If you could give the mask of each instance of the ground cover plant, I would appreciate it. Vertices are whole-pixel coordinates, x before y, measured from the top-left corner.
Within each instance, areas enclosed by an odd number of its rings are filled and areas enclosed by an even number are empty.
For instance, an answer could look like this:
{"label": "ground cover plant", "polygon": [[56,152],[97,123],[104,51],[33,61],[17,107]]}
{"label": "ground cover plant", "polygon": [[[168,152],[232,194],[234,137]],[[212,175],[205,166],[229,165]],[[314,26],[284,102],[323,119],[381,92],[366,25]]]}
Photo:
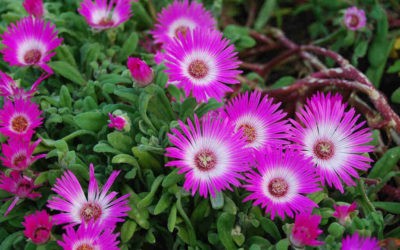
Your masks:
{"label": "ground cover plant", "polygon": [[69,249],[73,250],[122,249],[398,249],[400,245],[400,195],[399,191],[400,127],[399,109],[400,99],[399,75],[400,71],[400,6],[396,1],[254,0],[197,1],[179,0],[51,0],[0,0],[0,93],[1,97],[0,120],[1,160],[0,175],[0,249]]}

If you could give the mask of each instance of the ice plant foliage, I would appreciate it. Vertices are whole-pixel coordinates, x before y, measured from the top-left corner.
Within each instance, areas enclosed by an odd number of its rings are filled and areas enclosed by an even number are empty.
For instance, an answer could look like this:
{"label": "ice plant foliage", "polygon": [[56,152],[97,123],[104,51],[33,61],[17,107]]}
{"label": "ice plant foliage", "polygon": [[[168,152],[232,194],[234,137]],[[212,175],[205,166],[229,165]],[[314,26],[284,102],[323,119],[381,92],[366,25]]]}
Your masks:
{"label": "ice plant foliage", "polygon": [[226,39],[224,39],[219,31],[206,29],[196,29],[192,32],[187,32],[185,36],[178,34],[178,38],[167,45],[165,59],[167,68],[166,73],[169,75],[170,81],[176,81],[176,86],[183,89],[187,97],[192,94],[198,102],[205,102],[212,98],[219,100],[223,98],[225,94],[233,90],[224,84],[237,84],[240,82],[235,78],[242,72],[237,69],[240,63],[237,58],[234,46]]}
{"label": "ice plant foliage", "polygon": [[118,246],[119,241],[117,241],[118,234],[113,234],[112,232],[113,228],[103,226],[99,226],[93,223],[92,221],[87,224],[81,224],[76,232],[73,227],[67,227],[66,232],[63,236],[63,240],[56,242],[65,250],[118,250]]}
{"label": "ice plant foliage", "polygon": [[332,215],[338,219],[340,224],[345,225],[348,220],[350,220],[350,214],[356,210],[357,205],[354,201],[351,205],[343,205],[337,206],[339,205],[333,205],[335,211]]}
{"label": "ice plant foliage", "polygon": [[6,32],[1,36],[2,42],[5,46],[1,51],[3,55],[4,61],[8,62],[11,66],[37,66],[42,68],[47,72],[52,73],[52,70],[46,63],[50,61],[51,57],[55,54],[54,50],[61,44],[62,40],[61,38],[57,38],[57,32],[54,25],[41,19],[30,17],[26,17],[16,22],[16,24],[12,24],[8,27]]}
{"label": "ice plant foliage", "polygon": [[178,38],[180,34],[184,36],[192,31],[197,28],[214,29],[216,24],[216,22],[209,11],[205,10],[202,4],[192,1],[191,3],[187,0],[181,1],[175,0],[172,4],[165,8],[158,14],[157,19],[157,23],[154,30],[151,33],[153,36],[156,43],[166,44],[175,39],[173,38]]}
{"label": "ice plant foliage", "polygon": [[249,155],[249,150],[245,148],[245,142],[240,134],[234,134],[233,128],[227,120],[223,120],[219,117],[213,117],[207,116],[200,120],[195,115],[194,122],[189,119],[187,120],[188,126],[181,121],[179,121],[180,130],[174,128],[168,136],[173,146],[166,148],[166,156],[176,159],[167,162],[166,166],[174,166],[179,169],[178,174],[185,174],[185,181],[183,187],[194,195],[197,193],[203,197],[208,197],[209,193],[214,198],[216,193],[226,189],[232,190],[231,185],[236,187],[240,185],[239,180],[243,179],[242,173],[248,169]]}
{"label": "ice plant foliage", "polygon": [[87,23],[93,28],[98,30],[102,30],[116,27],[128,20],[132,16],[131,9],[131,0],[83,0],[78,11],[86,20]]}
{"label": "ice plant foliage", "polygon": [[294,126],[291,133],[292,135],[291,140],[295,143],[293,147],[299,150],[306,156],[312,158],[313,163],[316,167],[322,184],[327,184],[334,187],[344,193],[342,182],[350,186],[355,185],[353,178],[360,178],[356,170],[367,170],[370,166],[371,159],[363,154],[373,151],[373,146],[367,144],[372,140],[370,128],[363,128],[365,122],[357,123],[359,116],[355,114],[354,107],[346,112],[347,105],[342,102],[342,98],[339,94],[333,95],[329,94],[317,93],[308,100],[305,106],[297,115],[299,122],[291,120]]}
{"label": "ice plant foliage", "polygon": [[52,190],[62,197],[54,197],[48,201],[48,207],[62,212],[53,216],[54,221],[57,225],[61,224],[76,225],[81,223],[86,224],[92,221],[99,225],[106,227],[114,227],[117,222],[123,221],[129,210],[128,201],[129,194],[124,195],[114,200],[117,194],[115,191],[107,194],[112,185],[119,173],[119,171],[114,171],[100,191],[97,181],[94,175],[94,168],[92,163],[89,168],[90,179],[88,189],[88,198],[86,198],[82,188],[75,175],[70,171],[66,171],[61,178],[58,178],[55,185]]}
{"label": "ice plant foliage", "polygon": [[322,216],[316,215],[312,215],[308,213],[301,213],[296,215],[294,225],[291,232],[290,239],[291,244],[296,248],[302,248],[305,246],[318,246],[323,244],[323,242],[317,240],[317,237],[323,232],[318,227],[321,221]]}
{"label": "ice plant foliage", "polygon": [[28,215],[24,217],[24,222],[21,223],[25,227],[24,234],[27,238],[31,239],[33,243],[38,244],[42,244],[48,241],[51,235],[51,231],[53,224],[50,215],[44,210],[40,211],[36,211],[35,213]]}
{"label": "ice plant foliage", "polygon": [[288,121],[282,119],[287,115],[279,109],[280,104],[273,104],[273,99],[268,97],[269,96],[262,97],[261,92],[256,91],[249,94],[249,92],[240,95],[229,102],[225,107],[227,118],[234,124],[236,132],[242,133],[247,143],[247,147],[253,148],[257,150],[268,149],[272,146],[279,147],[287,143],[284,139],[289,130]]}
{"label": "ice plant foliage", "polygon": [[341,250],[367,249],[370,250],[380,250],[379,243],[377,239],[373,237],[364,237],[360,236],[357,232],[350,236],[349,235],[342,240],[342,245]]}
{"label": "ice plant foliage", "polygon": [[33,16],[36,18],[40,18],[42,17],[44,13],[43,0],[26,0],[23,2],[23,6],[26,11],[28,14]]}
{"label": "ice plant foliage", "polygon": [[354,31],[357,30],[358,30],[366,26],[366,16],[364,10],[358,8],[354,6],[346,9],[344,16],[344,22],[347,28]]}
{"label": "ice plant foliage", "polygon": [[142,60],[138,58],[130,57],[129,57],[127,62],[127,66],[130,71],[132,76],[135,81],[140,87],[144,87],[151,83],[153,80],[153,70]]}
{"label": "ice plant foliage", "polygon": [[314,170],[310,165],[311,161],[309,158],[304,158],[295,151],[287,150],[285,152],[279,149],[276,149],[263,152],[256,152],[256,160],[257,164],[256,169],[246,174],[247,179],[244,188],[251,193],[243,201],[253,200],[253,205],[259,205],[264,208],[266,213],[270,213],[273,220],[276,214],[283,219],[287,216],[292,217],[298,213],[311,211],[317,204],[305,195],[315,192],[320,190],[317,183],[318,180]]}

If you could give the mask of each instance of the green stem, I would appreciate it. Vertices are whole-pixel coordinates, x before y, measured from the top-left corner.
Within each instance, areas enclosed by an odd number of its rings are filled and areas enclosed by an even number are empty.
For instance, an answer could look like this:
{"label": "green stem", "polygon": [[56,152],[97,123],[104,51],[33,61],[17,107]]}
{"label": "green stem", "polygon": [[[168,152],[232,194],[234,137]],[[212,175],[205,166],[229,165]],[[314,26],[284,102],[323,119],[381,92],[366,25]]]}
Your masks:
{"label": "green stem", "polygon": [[190,245],[195,246],[196,244],[196,235],[193,227],[190,220],[184,210],[182,206],[181,199],[181,193],[178,193],[177,195],[177,199],[176,206],[178,211],[182,218],[185,222],[187,226],[189,239]]}

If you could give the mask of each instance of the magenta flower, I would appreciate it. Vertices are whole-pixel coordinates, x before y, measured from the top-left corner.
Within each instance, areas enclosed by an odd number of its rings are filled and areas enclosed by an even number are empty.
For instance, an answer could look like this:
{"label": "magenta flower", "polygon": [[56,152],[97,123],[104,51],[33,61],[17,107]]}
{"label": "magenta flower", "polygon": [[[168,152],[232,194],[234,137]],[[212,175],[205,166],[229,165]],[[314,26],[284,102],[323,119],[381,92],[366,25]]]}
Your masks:
{"label": "magenta flower", "polygon": [[42,158],[46,156],[46,154],[41,154],[34,156],[32,155],[34,150],[41,141],[41,138],[32,144],[28,141],[25,141],[19,138],[10,137],[7,144],[2,144],[1,148],[4,155],[4,157],[0,157],[1,162],[2,161],[3,165],[14,170],[21,171],[26,169],[33,163],[38,159]]}
{"label": "magenta flower", "polygon": [[0,96],[6,97],[6,98],[10,100],[21,99],[28,99],[34,95],[34,94],[37,90],[37,88],[41,82],[50,76],[50,74],[44,74],[36,80],[29,91],[26,91],[22,88],[18,87],[17,83],[8,75],[0,71]]}
{"label": "magenta flower", "polygon": [[247,147],[249,147],[257,150],[268,149],[272,146],[278,147],[288,143],[284,140],[289,130],[289,126],[286,120],[281,120],[287,115],[279,109],[280,104],[273,104],[273,99],[266,96],[262,98],[261,93],[256,91],[249,94],[248,92],[240,95],[229,102],[226,106],[226,116],[235,125],[235,131],[241,131],[247,142]]}
{"label": "magenta flower", "polygon": [[351,236],[349,236],[349,235],[342,240],[342,246],[341,250],[365,249],[372,250],[380,250],[379,243],[379,242],[376,238],[372,237],[363,237],[359,236],[358,231]]}
{"label": "magenta flower", "polygon": [[24,222],[21,223],[25,227],[24,234],[27,238],[31,239],[33,243],[37,244],[41,244],[46,243],[49,239],[51,235],[51,231],[53,224],[49,215],[45,210],[41,210],[43,211],[37,211],[33,214],[28,215],[24,217]]}
{"label": "magenta flower", "polygon": [[76,232],[73,227],[66,227],[66,232],[63,236],[63,241],[56,241],[65,250],[119,250],[117,238],[119,234],[112,234],[113,228],[102,226],[100,226],[91,222],[87,224],[81,224]]}
{"label": "magenta flower", "polygon": [[350,218],[350,214],[356,210],[357,205],[354,201],[351,205],[345,205],[341,206],[333,205],[335,211],[332,215],[338,219],[340,224],[345,225],[348,220],[349,222]]}
{"label": "magenta flower", "polygon": [[322,216],[316,215],[312,215],[308,213],[301,213],[295,216],[295,221],[290,237],[290,241],[292,245],[296,248],[304,248],[304,246],[318,246],[324,243],[315,239],[323,232],[318,227],[321,221]]}
{"label": "magenta flower", "polygon": [[190,4],[188,0],[180,1],[175,0],[172,4],[162,10],[158,15],[157,19],[157,23],[154,30],[150,32],[153,36],[156,43],[161,43],[166,44],[174,40],[174,38],[178,38],[178,34],[182,34],[184,36],[192,31],[196,28],[214,29],[216,25],[216,22],[209,11],[205,10],[202,4],[192,1]]}
{"label": "magenta flower", "polygon": [[138,58],[130,57],[128,57],[127,66],[130,71],[132,76],[135,81],[140,87],[144,87],[150,84],[153,80],[153,70],[142,60]]}
{"label": "magenta flower", "polygon": [[241,72],[238,68],[240,63],[234,51],[234,47],[228,40],[223,38],[221,33],[215,30],[197,29],[192,32],[188,32],[185,36],[179,35],[180,40],[176,39],[166,47],[166,55],[165,59],[167,68],[166,73],[169,75],[170,81],[176,81],[177,87],[182,88],[187,96],[191,94],[195,97],[198,102],[205,102],[212,98],[219,100],[223,98],[225,94],[233,90],[224,84],[238,84],[239,82],[236,78]]}
{"label": "magenta flower", "polygon": [[39,109],[38,105],[32,102],[28,99],[26,100],[22,99],[18,99],[13,102],[9,101],[11,100],[6,100],[3,109],[0,110],[0,133],[6,136],[15,137],[26,138],[23,140],[29,141],[36,128],[42,124],[42,118],[40,118],[41,113],[42,113]]}
{"label": "magenta flower", "polygon": [[209,194],[214,198],[216,193],[226,189],[232,190],[231,185],[238,187],[240,184],[239,180],[243,178],[242,173],[248,170],[248,163],[250,160],[249,150],[245,148],[245,142],[241,137],[241,135],[233,133],[233,126],[226,120],[219,118],[205,117],[200,122],[196,115],[193,122],[188,118],[188,127],[181,121],[179,121],[180,130],[173,128],[172,133],[168,135],[173,147],[166,148],[166,156],[176,159],[168,162],[165,166],[174,166],[179,169],[178,174],[185,174],[185,180],[183,188],[195,195],[196,191],[201,196],[206,198]]}
{"label": "magenta flower", "polygon": [[4,215],[7,216],[9,212],[13,209],[18,201],[25,198],[34,199],[42,196],[38,193],[34,193],[34,189],[38,187],[34,185],[34,180],[29,177],[23,175],[18,171],[12,171],[9,177],[4,174],[5,173],[0,172],[0,189],[7,191],[15,196],[12,202]]}
{"label": "magenta flower", "polygon": [[43,0],[26,0],[23,2],[23,6],[26,11],[28,14],[33,16],[36,18],[40,18],[42,17],[44,13]]}
{"label": "magenta flower", "polygon": [[83,0],[78,11],[85,19],[87,23],[93,28],[98,30],[102,30],[116,27],[126,21],[132,16],[131,9],[131,1],[129,0]]}
{"label": "magenta flower", "polygon": [[265,212],[271,214],[272,220],[277,213],[284,220],[285,216],[292,217],[296,214],[303,212],[308,212],[318,205],[305,195],[311,193],[321,190],[320,189],[317,182],[318,180],[313,168],[310,167],[311,159],[302,157],[297,151],[286,150],[284,153],[280,148],[268,151],[262,152],[256,152],[257,170],[253,170],[246,175],[247,179],[244,188],[250,192],[250,195],[245,198],[244,201],[253,200],[253,205],[259,205],[263,208],[265,208]]}
{"label": "magenta flower", "polygon": [[165,58],[165,53],[162,51],[161,50],[157,50],[154,56],[154,60],[156,64],[160,64],[164,62]]}
{"label": "magenta flower", "polygon": [[56,225],[63,224],[75,225],[83,223],[89,223],[89,221],[93,221],[97,224],[106,227],[114,227],[117,222],[121,222],[129,210],[128,201],[129,194],[124,195],[117,199],[113,200],[116,196],[118,192],[112,192],[107,195],[108,191],[118,175],[120,171],[113,171],[111,175],[100,191],[94,175],[94,168],[92,163],[89,168],[90,177],[88,189],[88,198],[86,198],[81,186],[76,177],[71,171],[67,170],[62,177],[57,179],[55,186],[51,189],[62,197],[54,197],[48,201],[48,207],[55,210],[59,210],[61,213],[54,215],[53,218]]}
{"label": "magenta flower", "polygon": [[344,21],[347,28],[354,31],[357,30],[358,30],[366,26],[366,16],[364,10],[358,8],[354,6],[346,9],[344,17]]}
{"label": "magenta flower", "polygon": [[110,113],[109,114],[109,122],[108,127],[117,129],[118,130],[123,130],[126,125],[127,122],[125,118],[121,116],[115,116]]}
{"label": "magenta flower", "polygon": [[306,157],[312,157],[313,164],[316,166],[322,185],[326,182],[330,187],[332,185],[343,193],[344,191],[341,180],[347,185],[356,185],[352,178],[360,178],[356,170],[367,170],[370,166],[371,159],[363,154],[373,151],[373,146],[367,144],[372,140],[370,128],[362,128],[366,122],[356,123],[360,115],[355,115],[355,111],[352,107],[349,111],[345,111],[347,105],[342,103],[342,98],[339,94],[332,96],[329,92],[326,96],[322,93],[317,93],[308,100],[304,108],[297,115],[299,122],[291,120],[294,126],[291,131],[292,136],[291,140],[295,142],[293,146],[303,153]]}
{"label": "magenta flower", "polygon": [[50,22],[45,22],[44,20],[31,17],[25,17],[17,22],[16,25],[11,23],[6,32],[0,37],[4,40],[2,42],[5,46],[1,51],[4,57],[4,61],[8,62],[12,66],[39,66],[47,72],[52,74],[52,70],[46,63],[50,61],[51,57],[55,54],[54,50],[61,44],[62,40],[61,38],[57,38],[57,32],[54,25],[51,25]]}

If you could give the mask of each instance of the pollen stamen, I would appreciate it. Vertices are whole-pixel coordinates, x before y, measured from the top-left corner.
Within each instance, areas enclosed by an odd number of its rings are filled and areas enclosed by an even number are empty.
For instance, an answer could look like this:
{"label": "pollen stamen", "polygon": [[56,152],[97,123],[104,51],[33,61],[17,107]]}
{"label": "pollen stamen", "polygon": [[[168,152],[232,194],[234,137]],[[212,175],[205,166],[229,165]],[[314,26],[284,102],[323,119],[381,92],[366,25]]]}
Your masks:
{"label": "pollen stamen", "polygon": [[180,26],[176,28],[175,31],[175,35],[178,39],[180,33],[181,35],[182,33],[183,37],[186,37],[186,35],[189,30],[190,29],[186,26]]}
{"label": "pollen stamen", "polygon": [[75,249],[77,250],[94,250],[95,248],[93,246],[86,243],[84,243],[82,244]]}
{"label": "pollen stamen", "polygon": [[194,60],[194,61],[190,63],[188,70],[189,74],[194,78],[197,79],[201,79],[208,75],[209,69],[207,65],[204,61],[198,60]]}
{"label": "pollen stamen", "polygon": [[40,50],[36,49],[32,49],[28,51],[27,51],[24,56],[24,60],[26,64],[35,64],[39,62],[41,58],[42,54]]}
{"label": "pollen stamen", "polygon": [[91,220],[97,221],[100,217],[102,214],[102,210],[101,206],[95,203],[89,202],[82,207],[82,208],[80,212],[81,217],[86,223],[90,221]]}
{"label": "pollen stamen", "polygon": [[26,131],[28,127],[28,120],[23,116],[20,115],[15,117],[11,120],[11,125],[12,129],[16,132],[21,133]]}
{"label": "pollen stamen", "polygon": [[269,193],[275,197],[280,197],[284,196],[288,192],[289,186],[286,180],[282,178],[278,177],[279,178],[274,178],[270,181],[268,185],[268,189]]}
{"label": "pollen stamen", "polygon": [[216,164],[216,157],[215,153],[207,149],[201,151],[195,155],[195,163],[197,168],[202,171],[206,171],[210,170],[214,168]]}
{"label": "pollen stamen", "polygon": [[255,141],[256,137],[256,130],[253,125],[247,124],[242,124],[244,125],[240,125],[239,129],[242,129],[244,137],[246,138],[246,142],[249,144]]}
{"label": "pollen stamen", "polygon": [[333,157],[334,153],[334,144],[330,141],[325,140],[323,141],[319,141],[314,145],[313,150],[314,153],[316,157],[323,160],[327,160]]}

